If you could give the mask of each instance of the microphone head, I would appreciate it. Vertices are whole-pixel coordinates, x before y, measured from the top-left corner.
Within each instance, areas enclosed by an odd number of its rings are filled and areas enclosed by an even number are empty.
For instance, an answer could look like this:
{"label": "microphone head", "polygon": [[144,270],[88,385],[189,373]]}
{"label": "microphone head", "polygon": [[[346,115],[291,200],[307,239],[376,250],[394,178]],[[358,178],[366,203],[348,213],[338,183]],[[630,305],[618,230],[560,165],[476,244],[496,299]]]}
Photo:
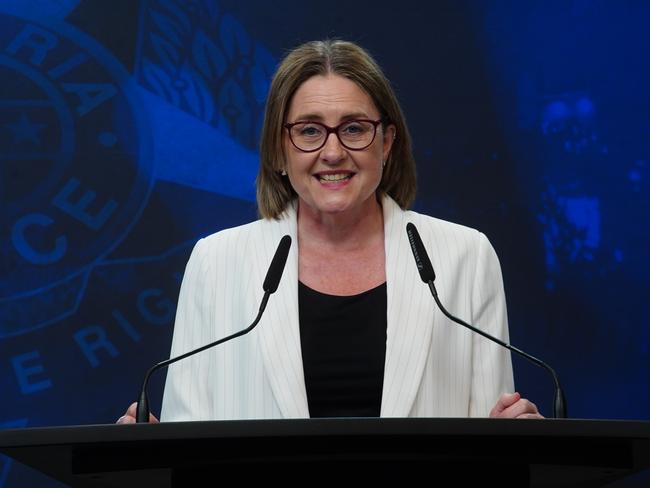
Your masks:
{"label": "microphone head", "polygon": [[409,222],[406,227],[408,238],[416,263],[421,278],[425,283],[429,283],[435,281],[435,273],[419,234],[414,224]]}
{"label": "microphone head", "polygon": [[277,290],[285,265],[291,244],[291,238],[289,235],[285,235],[280,242],[270,265],[263,284],[263,290],[269,293],[273,293]]}

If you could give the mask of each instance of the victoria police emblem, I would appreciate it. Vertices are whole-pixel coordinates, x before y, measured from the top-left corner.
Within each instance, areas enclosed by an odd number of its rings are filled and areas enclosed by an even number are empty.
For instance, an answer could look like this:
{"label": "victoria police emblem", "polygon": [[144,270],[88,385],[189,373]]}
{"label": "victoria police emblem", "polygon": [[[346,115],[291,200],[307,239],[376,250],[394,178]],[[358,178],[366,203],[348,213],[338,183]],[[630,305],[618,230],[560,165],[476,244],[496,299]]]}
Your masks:
{"label": "victoria police emblem", "polygon": [[98,44],[69,25],[26,19],[0,13],[0,197],[1,201],[0,240],[0,337],[16,336],[53,323],[73,313],[83,293],[88,275],[93,266],[119,244],[137,219],[148,197],[153,178],[148,138],[144,135],[131,78],[117,61]]}

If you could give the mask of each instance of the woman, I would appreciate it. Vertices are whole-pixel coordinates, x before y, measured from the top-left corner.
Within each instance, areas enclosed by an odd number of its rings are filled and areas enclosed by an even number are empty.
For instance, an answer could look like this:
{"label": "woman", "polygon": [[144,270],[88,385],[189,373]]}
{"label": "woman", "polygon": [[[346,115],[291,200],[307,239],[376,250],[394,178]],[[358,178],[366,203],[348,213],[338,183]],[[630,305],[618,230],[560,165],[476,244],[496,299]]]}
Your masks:
{"label": "woman", "polygon": [[[427,288],[418,277],[405,230],[407,222],[416,224],[438,274],[438,291],[442,302],[451,312],[507,342],[508,336],[505,300],[498,258],[485,236],[474,230],[406,210],[416,195],[415,165],[405,120],[390,84],[369,54],[353,42],[329,41],[307,43],[291,51],[277,68],[269,93],[261,144],[261,161],[257,184],[258,205],[262,220],[219,232],[198,242],[188,263],[180,294],[171,355],[175,356],[235,332],[249,324],[261,300],[264,275],[282,235],[291,235],[293,243],[283,277],[258,326],[249,334],[169,367],[162,408],[162,420],[187,420],[314,417],[318,416],[541,417],[535,405],[514,392],[511,360],[507,350],[449,321],[437,310]],[[133,422],[133,404],[119,422]]]}

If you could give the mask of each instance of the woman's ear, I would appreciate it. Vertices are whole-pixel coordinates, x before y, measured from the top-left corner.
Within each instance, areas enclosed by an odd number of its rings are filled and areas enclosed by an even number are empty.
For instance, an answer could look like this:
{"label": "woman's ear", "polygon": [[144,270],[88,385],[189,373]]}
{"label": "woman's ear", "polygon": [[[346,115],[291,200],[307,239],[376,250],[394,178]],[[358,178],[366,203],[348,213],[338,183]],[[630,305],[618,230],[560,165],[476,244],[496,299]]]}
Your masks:
{"label": "woman's ear", "polygon": [[394,141],[397,135],[396,132],[396,128],[394,124],[389,124],[384,128],[383,133],[383,156],[384,160],[388,160],[389,155]]}

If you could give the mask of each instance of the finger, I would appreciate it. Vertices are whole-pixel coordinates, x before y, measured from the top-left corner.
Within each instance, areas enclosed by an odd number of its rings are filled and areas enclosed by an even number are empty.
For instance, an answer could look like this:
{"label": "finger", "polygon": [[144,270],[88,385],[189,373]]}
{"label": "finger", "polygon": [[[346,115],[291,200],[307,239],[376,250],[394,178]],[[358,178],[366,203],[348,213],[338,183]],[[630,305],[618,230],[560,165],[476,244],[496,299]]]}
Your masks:
{"label": "finger", "polygon": [[519,403],[521,403],[521,408],[525,409],[524,410],[524,413],[531,414],[538,414],[539,412],[538,408],[537,407],[534,403],[527,399],[522,398]]}
{"label": "finger", "polygon": [[125,424],[133,424],[137,421],[134,417],[127,415],[123,415],[118,419],[116,423],[124,425]]}
{"label": "finger", "polygon": [[126,415],[136,418],[137,408],[137,402],[133,402],[128,408],[126,412]]}
{"label": "finger", "polygon": [[509,418],[516,418],[522,415],[529,414],[538,414],[539,412],[536,405],[530,401],[524,398],[522,398],[502,412],[502,416]]}
{"label": "finger", "polygon": [[512,405],[516,403],[521,397],[517,391],[512,393],[505,393],[500,396],[495,405],[492,409],[490,413],[490,417],[495,417],[499,416],[508,408]]}
{"label": "finger", "polygon": [[526,413],[516,417],[518,419],[544,419],[545,417],[538,413]]}
{"label": "finger", "polygon": [[[123,416],[118,419],[117,423],[136,423],[137,411],[137,402],[133,402],[128,408],[126,412]],[[159,421],[154,415],[150,413],[149,416],[149,423],[159,423]]]}

